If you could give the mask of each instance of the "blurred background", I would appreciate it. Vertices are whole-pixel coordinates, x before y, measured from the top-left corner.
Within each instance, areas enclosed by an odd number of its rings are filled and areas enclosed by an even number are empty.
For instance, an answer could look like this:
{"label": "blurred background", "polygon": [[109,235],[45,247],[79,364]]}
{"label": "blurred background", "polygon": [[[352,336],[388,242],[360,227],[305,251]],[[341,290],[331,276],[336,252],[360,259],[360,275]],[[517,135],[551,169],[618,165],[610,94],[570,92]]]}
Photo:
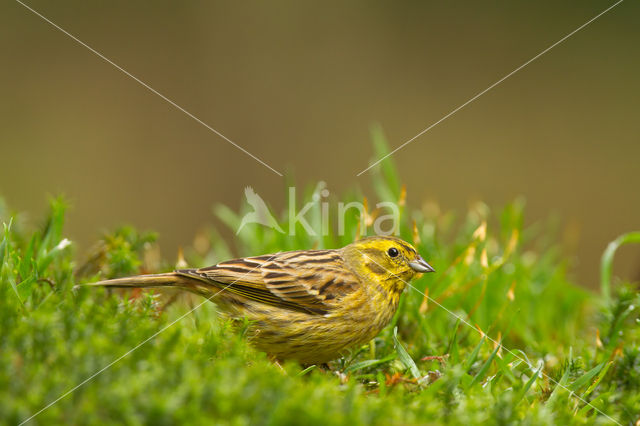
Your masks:
{"label": "blurred background", "polygon": [[[556,2],[327,2],[100,2],[27,0],[27,4],[282,173],[294,175],[298,186],[324,179],[334,195],[358,186],[368,195],[370,176],[358,176],[373,156],[370,129],[374,122],[380,124],[394,149],[614,3],[610,1]],[[173,259],[178,246],[189,246],[199,228],[214,221],[211,205],[222,202],[235,209],[243,203],[243,187],[250,185],[278,212],[284,207],[286,181],[56,29],[16,1],[0,5],[0,41],[3,63],[0,69],[0,193],[14,210],[25,211],[36,221],[45,210],[48,195],[65,194],[73,204],[66,229],[84,251],[103,231],[124,223],[159,232],[162,255]],[[640,3],[627,0],[394,155],[408,190],[408,203],[418,208],[426,200],[438,201],[443,209],[463,209],[478,199],[495,208],[521,195],[527,199],[527,217],[530,224],[556,215],[562,219],[562,238],[573,254],[572,267],[580,284],[593,287],[598,283],[599,258],[607,243],[623,232],[640,229],[640,78]],[[626,246],[616,258],[616,274],[632,280],[640,275],[640,249]]]}

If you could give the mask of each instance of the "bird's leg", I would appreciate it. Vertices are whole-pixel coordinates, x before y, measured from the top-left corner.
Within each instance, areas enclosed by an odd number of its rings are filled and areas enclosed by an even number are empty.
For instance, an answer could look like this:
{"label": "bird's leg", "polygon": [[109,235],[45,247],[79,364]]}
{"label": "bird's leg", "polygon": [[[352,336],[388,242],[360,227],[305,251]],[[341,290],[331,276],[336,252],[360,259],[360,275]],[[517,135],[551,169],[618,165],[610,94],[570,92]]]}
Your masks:
{"label": "bird's leg", "polygon": [[317,365],[318,370],[324,373],[327,372],[334,374],[339,378],[342,384],[346,383],[348,380],[348,376],[344,373],[338,368],[338,369],[333,370],[328,363],[323,363]]}

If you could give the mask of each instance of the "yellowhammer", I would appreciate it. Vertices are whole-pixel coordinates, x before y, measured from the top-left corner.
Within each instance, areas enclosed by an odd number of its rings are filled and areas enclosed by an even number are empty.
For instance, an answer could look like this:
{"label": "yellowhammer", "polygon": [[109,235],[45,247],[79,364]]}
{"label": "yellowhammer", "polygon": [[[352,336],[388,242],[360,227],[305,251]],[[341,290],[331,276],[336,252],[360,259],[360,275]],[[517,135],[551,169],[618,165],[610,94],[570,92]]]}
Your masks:
{"label": "yellowhammer", "polygon": [[226,313],[234,317],[246,317],[250,322],[249,336],[254,345],[279,360],[294,359],[304,364],[321,364],[340,356],[344,350],[372,339],[388,324],[397,309],[400,296],[407,282],[417,274],[435,271],[412,246],[398,238],[377,236],[365,238],[339,249],[294,251],[229,260],[207,268],[179,270],[171,273],[137,276],[97,282],[91,285],[115,287],[171,287],[186,290],[211,299]]}

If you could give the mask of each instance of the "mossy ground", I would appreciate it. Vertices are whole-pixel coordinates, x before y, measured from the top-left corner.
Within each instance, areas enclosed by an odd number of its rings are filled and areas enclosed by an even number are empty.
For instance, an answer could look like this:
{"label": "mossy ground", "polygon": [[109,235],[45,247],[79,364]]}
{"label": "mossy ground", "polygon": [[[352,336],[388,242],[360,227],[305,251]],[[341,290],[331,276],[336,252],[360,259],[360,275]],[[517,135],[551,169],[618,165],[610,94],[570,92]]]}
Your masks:
{"label": "mossy ground", "polygon": [[[386,161],[374,176],[377,198],[401,202],[400,237],[414,242],[438,273],[423,276],[406,292],[393,322],[371,343],[332,363],[329,370],[287,363],[281,368],[245,343],[243,325],[219,318],[213,303],[200,304],[201,298],[143,292],[125,293],[73,286],[101,278],[173,269],[154,255],[154,236],[125,227],[104,236],[91,253],[74,253],[74,244],[63,239],[64,201],[54,198],[46,224],[35,231],[2,208],[0,215],[5,224],[0,240],[0,423],[17,424],[29,419],[29,424],[389,424],[500,424],[511,423],[536,424],[636,424],[640,416],[639,296],[636,287],[619,282],[611,302],[570,282],[553,230],[543,225],[523,227],[523,204],[516,201],[496,213],[480,202],[463,215],[439,211],[436,205],[404,206],[404,194],[392,164]],[[347,235],[310,236],[301,229],[294,237],[256,225],[247,226],[229,246],[213,231],[198,236],[195,246],[185,251],[189,266],[202,266],[231,257],[316,247],[339,247],[353,240],[361,227],[355,214],[346,221]],[[235,231],[242,214],[218,206],[217,216]],[[321,227],[319,203],[308,215],[313,226]],[[341,201],[363,200],[360,195],[350,195]],[[313,187],[305,195],[310,201]]]}

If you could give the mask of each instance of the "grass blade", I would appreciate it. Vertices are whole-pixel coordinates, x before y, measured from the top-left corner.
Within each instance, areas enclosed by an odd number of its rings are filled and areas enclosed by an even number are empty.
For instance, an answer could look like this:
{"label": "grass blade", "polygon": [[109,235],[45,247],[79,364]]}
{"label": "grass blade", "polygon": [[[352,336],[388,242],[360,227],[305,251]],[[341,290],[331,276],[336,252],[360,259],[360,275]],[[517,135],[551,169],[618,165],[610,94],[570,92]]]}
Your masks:
{"label": "grass blade", "polygon": [[573,382],[568,388],[572,392],[576,391],[588,383],[600,372],[607,363],[603,362],[587,372]]}
{"label": "grass blade", "polygon": [[547,401],[547,405],[553,406],[553,405],[559,396],[561,390],[566,390],[566,386],[569,378],[570,372],[570,363],[568,363],[562,377],[552,392]]}
{"label": "grass blade", "polygon": [[486,339],[486,335],[483,335],[480,341],[476,346],[469,357],[466,361],[464,367],[465,371],[469,371],[471,367],[477,358],[479,352]]}
{"label": "grass blade", "polygon": [[542,370],[543,366],[541,365],[538,369],[527,382],[520,392],[519,393],[516,399],[516,404],[520,403],[525,397],[527,393],[536,380],[538,379]]}
{"label": "grass blade", "polygon": [[606,303],[609,304],[611,300],[611,281],[614,255],[618,248],[623,245],[633,243],[640,243],[640,232],[632,232],[621,235],[608,245],[601,258],[601,291]]}
{"label": "grass blade", "polygon": [[457,338],[459,329],[460,322],[462,321],[458,318],[448,347],[446,353],[448,353],[451,359],[451,363],[455,365],[459,362],[459,351]]}
{"label": "grass blade", "polygon": [[397,327],[394,328],[393,336],[394,344],[400,360],[411,373],[415,379],[421,379],[421,374],[417,366],[411,357],[403,346],[400,342],[397,336]]}
{"label": "grass blade", "polygon": [[496,346],[489,357],[482,366],[479,371],[474,377],[469,386],[469,388],[473,387],[477,383],[484,378],[491,364],[497,353],[501,347],[501,340]]}
{"label": "grass blade", "polygon": [[13,218],[11,218],[8,224],[3,222],[4,230],[4,234],[2,242],[0,244],[0,276],[3,271],[5,267],[5,260],[8,255],[8,247],[10,238],[10,234]]}
{"label": "grass blade", "polygon": [[348,373],[359,370],[365,368],[386,363],[395,359],[397,355],[394,353],[386,357],[379,359],[375,359],[365,360],[351,365],[344,370],[344,373]]}
{"label": "grass blade", "polygon": [[613,361],[609,361],[606,365],[600,372],[597,378],[589,387],[582,396],[584,398],[593,392],[598,385],[604,377],[606,374],[611,365],[612,365]]}
{"label": "grass blade", "polygon": [[295,375],[298,376],[303,376],[307,374],[313,370],[318,366],[316,365],[315,364],[308,367],[307,367]]}

